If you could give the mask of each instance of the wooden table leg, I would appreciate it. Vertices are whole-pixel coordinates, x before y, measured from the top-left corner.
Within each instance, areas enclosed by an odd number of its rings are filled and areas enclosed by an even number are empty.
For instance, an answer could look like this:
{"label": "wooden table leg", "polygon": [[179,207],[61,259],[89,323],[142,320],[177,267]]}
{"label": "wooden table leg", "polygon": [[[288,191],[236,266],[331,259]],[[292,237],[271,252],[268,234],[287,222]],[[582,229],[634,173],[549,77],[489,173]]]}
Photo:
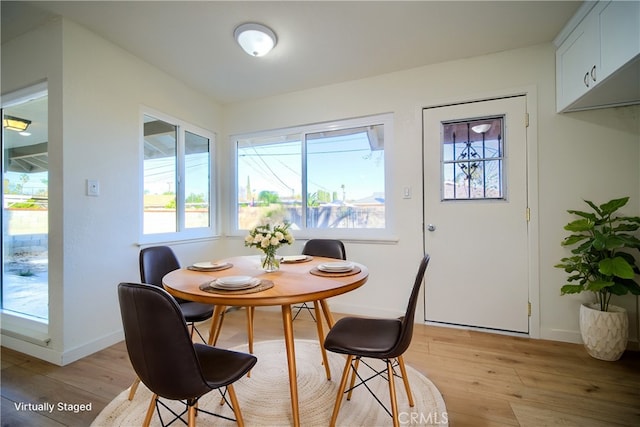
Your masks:
{"label": "wooden table leg", "polygon": [[247,327],[248,343],[249,353],[253,354],[254,329],[253,321],[254,323],[254,317],[255,307],[251,306],[246,307],[247,315]]}
{"label": "wooden table leg", "polygon": [[321,300],[320,303],[326,320],[329,327],[330,328],[334,327],[335,322],[332,315],[327,302],[325,301],[327,300]]}
{"label": "wooden table leg", "polygon": [[295,349],[293,330],[293,322],[290,304],[284,304],[282,308],[283,326],[284,332],[288,366],[290,389],[292,408],[293,426],[300,427],[298,399],[297,378],[296,370]]}
{"label": "wooden table leg", "polygon": [[316,321],[318,337],[319,341],[320,349],[322,357],[326,372],[327,380],[331,380],[331,373],[330,368],[327,357],[326,351],[324,347],[324,335],[321,316],[320,307],[320,301],[314,301],[314,308],[317,321]]}
{"label": "wooden table leg", "polygon": [[209,334],[208,343],[210,345],[215,345],[217,341],[221,326],[222,321],[222,317],[227,306],[219,305],[215,305],[214,312],[212,317],[212,321]]}

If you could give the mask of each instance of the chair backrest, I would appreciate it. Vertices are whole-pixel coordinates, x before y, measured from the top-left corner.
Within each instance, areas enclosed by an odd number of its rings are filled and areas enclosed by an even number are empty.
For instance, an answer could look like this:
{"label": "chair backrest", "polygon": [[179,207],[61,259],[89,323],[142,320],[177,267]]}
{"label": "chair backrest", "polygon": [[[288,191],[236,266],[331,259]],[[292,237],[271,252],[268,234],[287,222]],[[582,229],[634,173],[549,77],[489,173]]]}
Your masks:
{"label": "chair backrest", "polygon": [[346,260],[346,252],[345,247],[342,241],[333,239],[311,239],[306,242],[302,251],[302,255],[318,256]]}
{"label": "chair backrest", "polygon": [[139,258],[140,274],[142,283],[150,284],[162,287],[162,278],[168,273],[180,268],[180,264],[172,249],[167,246],[155,246],[145,248],[140,251]]}
{"label": "chair backrest", "polygon": [[411,342],[413,330],[415,314],[419,294],[424,278],[425,272],[430,260],[430,256],[426,254],[421,261],[415,279],[405,314],[401,319],[401,329],[400,336],[395,347],[392,351],[394,354],[388,357],[396,357],[403,354],[409,346]]}
{"label": "chair backrest", "polygon": [[171,295],[163,289],[157,286],[147,284],[119,283],[118,294],[127,350],[133,367],[140,380],[153,392],[164,398],[176,400],[184,400],[196,398],[211,390],[203,376],[182,312]]}

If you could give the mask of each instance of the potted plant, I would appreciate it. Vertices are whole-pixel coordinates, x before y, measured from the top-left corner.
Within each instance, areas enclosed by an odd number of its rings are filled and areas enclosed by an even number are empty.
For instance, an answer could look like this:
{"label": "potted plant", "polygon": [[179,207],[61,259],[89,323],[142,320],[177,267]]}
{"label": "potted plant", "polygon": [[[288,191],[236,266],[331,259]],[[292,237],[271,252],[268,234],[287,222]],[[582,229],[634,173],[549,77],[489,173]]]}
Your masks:
{"label": "potted plant", "polygon": [[589,354],[595,358],[612,361],[619,359],[626,347],[628,336],[628,318],[625,309],[610,304],[612,295],[640,294],[640,287],[635,279],[640,270],[635,259],[629,250],[640,249],[640,240],[632,234],[640,228],[640,217],[633,217],[617,215],[617,211],[628,203],[629,197],[619,198],[597,206],[590,201],[585,201],[593,211],[589,212],[573,210],[567,212],[581,217],[567,224],[564,229],[572,233],[561,242],[563,246],[572,247],[572,256],[564,258],[556,266],[569,274],[568,283],[561,287],[561,294],[573,294],[585,291],[594,293],[595,304],[582,304],[580,311],[580,327],[583,342]]}

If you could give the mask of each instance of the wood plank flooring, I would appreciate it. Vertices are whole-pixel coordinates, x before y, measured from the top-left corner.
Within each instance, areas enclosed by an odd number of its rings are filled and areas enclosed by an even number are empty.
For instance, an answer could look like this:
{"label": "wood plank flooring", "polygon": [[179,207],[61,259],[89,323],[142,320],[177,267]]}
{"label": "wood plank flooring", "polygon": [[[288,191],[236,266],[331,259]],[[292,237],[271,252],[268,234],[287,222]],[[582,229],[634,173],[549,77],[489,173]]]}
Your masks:
{"label": "wood plank flooring", "polygon": [[[627,351],[618,362],[605,362],[591,358],[580,345],[421,325],[416,325],[412,344],[405,356],[405,362],[429,377],[442,393],[447,407],[449,424],[453,427],[470,426],[640,426],[640,352]],[[134,378],[124,343],[120,343],[65,367],[59,367],[2,347],[1,395],[2,399],[2,426],[88,426],[101,410],[118,394],[129,386]],[[227,313],[219,342],[224,348],[246,343],[245,312],[241,310]],[[280,311],[258,311],[255,316],[255,340],[279,339],[283,336]],[[78,412],[54,410],[50,413],[43,411],[18,410],[16,404],[43,403],[91,403],[91,411]],[[294,324],[296,338],[316,338],[315,326],[308,313],[302,312]],[[205,333],[209,326],[206,322],[198,328]]]}

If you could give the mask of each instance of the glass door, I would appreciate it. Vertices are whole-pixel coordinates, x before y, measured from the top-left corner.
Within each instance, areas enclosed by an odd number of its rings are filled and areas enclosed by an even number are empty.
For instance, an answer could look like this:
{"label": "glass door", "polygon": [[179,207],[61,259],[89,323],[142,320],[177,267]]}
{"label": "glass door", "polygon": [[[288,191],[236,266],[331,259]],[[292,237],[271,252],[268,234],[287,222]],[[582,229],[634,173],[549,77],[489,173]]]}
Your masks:
{"label": "glass door", "polygon": [[16,315],[42,321],[48,321],[48,165],[48,98],[46,90],[2,104],[2,233],[2,271],[1,304],[3,313]]}

